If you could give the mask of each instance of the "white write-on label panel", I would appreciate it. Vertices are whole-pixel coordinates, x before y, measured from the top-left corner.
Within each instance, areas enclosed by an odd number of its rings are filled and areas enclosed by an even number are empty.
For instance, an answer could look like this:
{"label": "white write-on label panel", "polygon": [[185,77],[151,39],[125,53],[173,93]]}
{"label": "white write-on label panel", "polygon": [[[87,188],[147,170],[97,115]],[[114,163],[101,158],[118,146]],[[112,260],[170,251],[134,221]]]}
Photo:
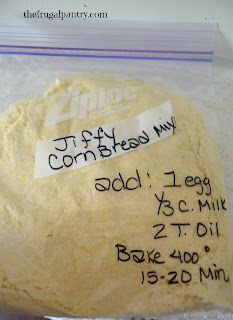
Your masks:
{"label": "white write-on label panel", "polygon": [[35,178],[40,178],[64,172],[81,168],[85,166],[125,154],[159,141],[175,133],[175,120],[172,114],[172,106],[170,100],[164,103],[148,110],[134,117],[107,124],[94,128],[88,128],[78,133],[56,138],[56,139],[38,142],[36,147],[35,164]]}

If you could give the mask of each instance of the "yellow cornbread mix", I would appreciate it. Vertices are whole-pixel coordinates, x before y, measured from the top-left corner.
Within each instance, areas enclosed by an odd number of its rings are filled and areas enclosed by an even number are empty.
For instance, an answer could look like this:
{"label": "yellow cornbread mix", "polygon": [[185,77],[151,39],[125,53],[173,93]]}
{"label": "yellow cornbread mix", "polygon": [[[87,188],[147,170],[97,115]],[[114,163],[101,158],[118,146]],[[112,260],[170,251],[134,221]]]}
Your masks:
{"label": "yellow cornbread mix", "polygon": [[213,307],[231,309],[233,304],[232,289],[232,250],[230,246],[230,220],[224,188],[223,166],[217,142],[207,128],[201,115],[195,106],[184,98],[164,90],[160,86],[139,80],[128,79],[109,73],[85,73],[56,79],[48,91],[39,97],[21,101],[13,105],[0,117],[0,303],[3,309],[43,315],[83,317],[94,317],[152,316]]}

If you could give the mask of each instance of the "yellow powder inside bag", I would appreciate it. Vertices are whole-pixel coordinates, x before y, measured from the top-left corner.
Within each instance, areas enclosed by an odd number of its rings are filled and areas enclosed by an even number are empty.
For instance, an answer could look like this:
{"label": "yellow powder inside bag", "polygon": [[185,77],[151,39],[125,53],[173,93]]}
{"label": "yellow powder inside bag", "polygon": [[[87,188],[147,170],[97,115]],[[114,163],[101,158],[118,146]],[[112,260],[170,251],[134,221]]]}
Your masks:
{"label": "yellow powder inside bag", "polygon": [[[220,157],[217,143],[207,130],[199,113],[191,104],[181,98],[172,96],[158,87],[135,80],[126,80],[108,74],[84,75],[77,78],[57,80],[50,90],[37,100],[24,101],[13,106],[0,120],[0,304],[6,309],[48,315],[66,315],[83,317],[150,316],[201,308],[207,306],[232,307],[232,256],[229,237],[229,214],[224,194],[223,177],[223,167]],[[72,171],[34,180],[35,154],[37,142],[44,140],[51,140],[95,127],[133,117],[149,109],[160,105],[170,99],[176,124],[175,134],[162,141],[112,159],[107,160]],[[100,191],[97,182],[102,185],[105,191]]]}

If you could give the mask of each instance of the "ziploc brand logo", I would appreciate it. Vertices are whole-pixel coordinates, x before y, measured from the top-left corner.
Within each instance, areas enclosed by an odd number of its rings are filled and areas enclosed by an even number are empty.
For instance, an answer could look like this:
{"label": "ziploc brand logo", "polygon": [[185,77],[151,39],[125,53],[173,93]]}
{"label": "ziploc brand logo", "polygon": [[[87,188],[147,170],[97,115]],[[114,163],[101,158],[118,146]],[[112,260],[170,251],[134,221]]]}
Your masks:
{"label": "ziploc brand logo", "polygon": [[40,178],[77,169],[119,156],[122,156],[129,152],[134,152],[139,149],[160,141],[174,134],[176,126],[175,119],[172,114],[172,108],[171,101],[169,100],[162,104],[130,118],[123,119],[116,122],[108,123],[95,128],[86,128],[80,132],[63,136],[57,137],[52,140],[39,141],[36,146],[35,165],[35,178]]}
{"label": "ziploc brand logo", "polygon": [[[87,116],[88,112],[97,110],[105,108],[106,106],[119,104],[125,100],[131,100],[137,97],[136,91],[138,87],[134,86],[131,86],[123,88],[112,88],[107,90],[104,88],[100,88],[99,90],[81,94],[79,89],[72,93],[66,93],[56,97],[56,100],[58,100],[58,104],[50,111],[45,122],[45,127],[51,126],[74,117],[83,118]],[[68,111],[64,114],[63,109],[68,106]]]}

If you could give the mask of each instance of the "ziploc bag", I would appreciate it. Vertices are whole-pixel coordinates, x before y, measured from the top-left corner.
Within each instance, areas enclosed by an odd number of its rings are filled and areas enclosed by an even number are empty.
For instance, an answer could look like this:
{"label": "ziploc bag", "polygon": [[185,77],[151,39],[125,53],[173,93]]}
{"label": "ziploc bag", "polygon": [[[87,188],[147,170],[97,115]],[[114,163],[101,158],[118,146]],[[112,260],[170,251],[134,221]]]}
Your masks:
{"label": "ziploc bag", "polygon": [[216,140],[218,123],[214,107],[215,89],[211,76],[211,65],[215,25],[203,24],[162,25],[144,24],[115,24],[110,25],[100,24],[79,26],[67,25],[53,27],[44,25],[12,26],[10,37],[7,28],[1,38],[2,101],[0,127],[0,166],[1,260],[0,268],[2,309],[43,315],[83,317],[143,317],[194,311],[232,309],[232,256],[230,220],[224,188],[223,165]]}

